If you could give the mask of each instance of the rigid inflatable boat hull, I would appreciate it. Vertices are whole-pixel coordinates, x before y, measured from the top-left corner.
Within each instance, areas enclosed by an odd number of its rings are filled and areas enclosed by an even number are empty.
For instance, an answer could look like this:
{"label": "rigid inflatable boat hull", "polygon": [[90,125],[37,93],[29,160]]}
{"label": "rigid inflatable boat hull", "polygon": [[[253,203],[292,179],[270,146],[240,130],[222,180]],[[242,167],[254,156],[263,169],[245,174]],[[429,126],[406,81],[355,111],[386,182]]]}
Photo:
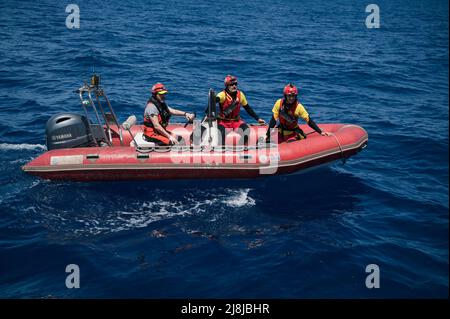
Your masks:
{"label": "rigid inflatable boat hull", "polygon": [[[248,150],[242,150],[231,149],[219,151],[203,150],[190,148],[166,150],[153,149],[137,151],[134,146],[129,146],[132,141],[130,136],[124,135],[124,146],[120,146],[118,134],[113,134],[113,146],[63,149],[57,149],[46,152],[23,167],[24,172],[49,180],[100,181],[175,179],[253,178],[283,174],[291,174],[338,160],[349,158],[363,149],[367,144],[368,136],[365,130],[355,125],[333,124],[324,124],[319,126],[324,130],[333,133],[333,136],[322,136],[316,133],[311,133],[305,140],[259,148],[249,146]],[[250,139],[256,141],[258,137],[265,137],[266,126],[251,126],[252,132]],[[182,124],[176,124],[169,127],[170,131],[178,131],[187,140],[190,133],[189,129],[183,130]],[[232,132],[227,138],[227,143],[235,142],[240,137]],[[133,127],[133,135],[139,134],[143,127]],[[300,126],[306,132],[312,131],[306,126]]]}

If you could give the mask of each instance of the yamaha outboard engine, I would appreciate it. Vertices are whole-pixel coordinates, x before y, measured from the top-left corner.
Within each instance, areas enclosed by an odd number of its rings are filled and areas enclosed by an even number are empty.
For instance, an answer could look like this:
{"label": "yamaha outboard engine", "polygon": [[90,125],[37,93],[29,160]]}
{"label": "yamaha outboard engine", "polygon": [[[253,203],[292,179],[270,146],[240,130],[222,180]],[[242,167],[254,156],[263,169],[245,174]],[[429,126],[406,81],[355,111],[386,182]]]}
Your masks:
{"label": "yamaha outboard engine", "polygon": [[86,147],[94,145],[95,141],[90,131],[87,117],[71,113],[64,113],[62,114],[57,114],[53,116],[47,121],[46,128],[46,142],[48,150],[66,148]]}

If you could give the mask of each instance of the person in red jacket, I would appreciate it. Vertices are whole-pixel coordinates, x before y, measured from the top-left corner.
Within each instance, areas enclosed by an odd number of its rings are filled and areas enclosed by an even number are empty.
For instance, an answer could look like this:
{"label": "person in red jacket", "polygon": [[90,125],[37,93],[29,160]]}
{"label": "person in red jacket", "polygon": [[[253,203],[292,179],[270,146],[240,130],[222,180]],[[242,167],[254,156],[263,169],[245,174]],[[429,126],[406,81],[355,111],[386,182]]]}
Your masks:
{"label": "person in red jacket", "polygon": [[247,101],[245,94],[241,91],[237,89],[238,82],[236,77],[231,75],[227,75],[224,80],[225,89],[218,93],[216,97],[216,103],[219,103],[219,114],[217,118],[218,120],[218,128],[221,134],[222,141],[222,145],[225,145],[226,134],[231,130],[240,129],[241,137],[240,145],[242,142],[242,138],[245,145],[248,145],[248,138],[250,131],[249,126],[241,119],[240,114],[241,106],[245,109],[248,114],[261,124],[265,124],[265,121],[258,116],[250,106]]}
{"label": "person in red jacket", "polygon": [[161,146],[177,144],[181,141],[181,137],[179,137],[167,130],[168,123],[172,115],[184,116],[187,120],[191,121],[195,118],[194,114],[189,113],[172,108],[167,105],[165,101],[165,97],[168,92],[165,86],[160,83],[156,83],[151,89],[152,96],[147,102],[144,114],[144,131],[143,138],[149,142],[153,142],[158,145]]}
{"label": "person in red jacket", "polygon": [[301,118],[305,120],[310,127],[320,134],[328,137],[330,133],[321,130],[317,125],[310,117],[303,105],[297,100],[298,91],[297,87],[290,83],[285,86],[283,92],[284,98],[280,99],[276,101],[272,110],[273,114],[269,124],[266,136],[266,142],[270,142],[270,137],[272,129],[276,126],[277,121],[279,122],[278,129],[278,143],[286,142],[290,142],[303,139],[307,137],[298,125],[298,119]]}

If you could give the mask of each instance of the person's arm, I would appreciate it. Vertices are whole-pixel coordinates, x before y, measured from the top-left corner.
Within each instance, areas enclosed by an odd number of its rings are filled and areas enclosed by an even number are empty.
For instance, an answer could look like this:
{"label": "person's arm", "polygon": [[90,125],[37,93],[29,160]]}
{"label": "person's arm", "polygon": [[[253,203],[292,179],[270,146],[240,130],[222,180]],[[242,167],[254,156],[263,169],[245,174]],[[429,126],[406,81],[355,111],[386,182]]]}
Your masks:
{"label": "person's arm", "polygon": [[247,104],[246,105],[242,107],[245,109],[247,113],[257,121],[259,121],[260,118],[259,117],[256,113],[250,106],[251,105]]}
{"label": "person's arm", "polygon": [[269,123],[268,129],[266,133],[266,142],[270,142],[270,139],[273,128],[276,126],[276,122],[277,122],[273,114]]}
{"label": "person's arm", "polygon": [[241,94],[241,102],[243,107],[249,115],[255,119],[260,124],[265,124],[265,121],[258,116],[254,110],[250,107],[249,103],[248,103],[244,93],[242,91]]}
{"label": "person's arm", "polygon": [[318,133],[322,135],[323,136],[330,136],[333,134],[326,131],[321,130],[315,122],[310,118],[308,122],[308,125]]}
{"label": "person's arm", "polygon": [[322,134],[322,131],[317,125],[310,117],[308,123],[307,121],[308,126],[312,128],[315,131],[320,134]]}
{"label": "person's arm", "polygon": [[220,92],[216,94],[215,99],[216,103],[224,104],[223,103],[225,102],[226,96],[224,92],[225,91],[220,91]]}
{"label": "person's arm", "polygon": [[281,101],[281,99],[280,99],[276,101],[272,109],[272,116],[269,122],[268,129],[266,133],[266,142],[269,143],[272,132],[276,125],[277,121],[279,117],[279,112]]}
{"label": "person's arm", "polygon": [[172,115],[179,116],[183,116],[188,120],[192,121],[194,117],[194,114],[193,114],[179,110],[169,107],[168,106],[169,111]]}
{"label": "person's arm", "polygon": [[309,127],[311,127],[313,130],[322,135],[331,135],[327,132],[323,132],[319,127],[310,117],[308,113],[304,107],[302,106],[304,105],[299,104],[297,111],[298,116],[302,117],[307,123]]}
{"label": "person's arm", "polygon": [[179,110],[169,107],[168,106],[169,111],[172,115],[179,116],[183,116],[187,113],[186,112]]}

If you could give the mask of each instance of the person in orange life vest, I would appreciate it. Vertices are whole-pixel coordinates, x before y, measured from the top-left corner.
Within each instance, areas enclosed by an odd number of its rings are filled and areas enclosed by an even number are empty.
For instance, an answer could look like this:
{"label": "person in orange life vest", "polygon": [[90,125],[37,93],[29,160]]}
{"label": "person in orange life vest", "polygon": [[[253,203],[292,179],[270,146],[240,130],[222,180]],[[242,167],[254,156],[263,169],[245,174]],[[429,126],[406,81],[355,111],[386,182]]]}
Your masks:
{"label": "person in orange life vest", "polygon": [[323,136],[329,136],[330,133],[321,130],[317,125],[310,117],[303,105],[297,100],[298,90],[292,83],[286,85],[283,91],[284,98],[277,100],[272,110],[273,114],[269,124],[266,136],[266,142],[270,142],[271,133],[273,128],[276,126],[276,122],[279,121],[278,130],[278,143],[286,142],[290,142],[303,139],[307,137],[303,131],[298,127],[298,120],[300,117],[304,119],[310,127]]}
{"label": "person in orange life vest", "polygon": [[237,79],[235,76],[227,75],[224,80],[225,89],[217,94],[216,99],[216,103],[219,103],[220,109],[218,119],[218,128],[221,134],[222,142],[224,146],[225,142],[227,130],[241,129],[243,133],[240,142],[242,145],[242,137],[244,144],[248,144],[248,136],[250,132],[249,126],[240,118],[240,111],[241,105],[246,111],[246,112],[261,124],[265,124],[265,121],[259,117],[249,105],[243,92],[237,89]]}
{"label": "person in orange life vest", "polygon": [[144,114],[144,132],[143,137],[146,141],[155,143],[160,146],[178,144],[183,138],[178,137],[166,129],[167,126],[172,115],[184,116],[187,120],[192,121],[195,115],[175,109],[168,106],[165,101],[165,97],[168,92],[164,85],[160,83],[156,83],[151,89],[152,96],[147,102]]}

